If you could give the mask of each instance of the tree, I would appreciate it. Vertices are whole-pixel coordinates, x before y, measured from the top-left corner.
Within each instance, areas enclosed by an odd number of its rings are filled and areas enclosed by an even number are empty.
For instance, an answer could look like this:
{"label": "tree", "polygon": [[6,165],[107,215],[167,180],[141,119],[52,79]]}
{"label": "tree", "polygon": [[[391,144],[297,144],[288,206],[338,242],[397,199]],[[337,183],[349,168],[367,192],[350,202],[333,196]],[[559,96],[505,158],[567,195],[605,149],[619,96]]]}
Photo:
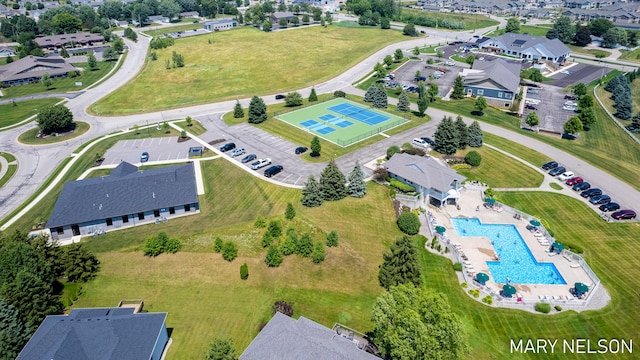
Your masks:
{"label": "tree", "polygon": [[270,32],[272,29],[273,24],[272,23],[270,20],[265,20],[262,24],[262,30],[266,32]]}
{"label": "tree", "polygon": [[569,43],[573,40],[574,36],[574,27],[571,22],[570,18],[564,16],[560,16],[555,22],[553,26],[553,30],[555,30],[556,37],[565,44]]}
{"label": "tree", "polygon": [[111,61],[115,60],[118,56],[117,52],[113,48],[109,47],[111,48],[107,48],[103,53],[103,59],[106,61]]}
{"label": "tree", "polygon": [[74,124],[73,119],[73,115],[69,109],[62,104],[46,107],[41,109],[36,118],[36,121],[44,133],[61,132],[70,129]]}
{"label": "tree", "polygon": [[469,127],[469,139],[468,143],[470,147],[474,147],[477,148],[482,146],[483,142],[483,133],[477,121],[473,121],[473,122]]}
{"label": "tree", "polygon": [[532,69],[529,75],[529,79],[535,82],[541,82],[543,81],[543,77],[539,69],[534,69],[536,68]]}
{"label": "tree", "polygon": [[0,298],[0,358],[5,359],[15,359],[29,339],[30,335],[28,328],[20,318],[18,309],[14,306],[6,302],[4,299]]}
{"label": "tree", "polygon": [[420,116],[424,116],[426,110],[427,110],[429,103],[429,97],[423,81],[420,81],[418,85],[418,97],[417,101],[418,109]]}
{"label": "tree", "polygon": [[479,166],[481,162],[481,156],[478,152],[474,150],[475,151],[471,151],[465,155],[465,162],[470,165],[473,166]]}
{"label": "tree", "polygon": [[574,95],[580,97],[586,94],[587,92],[587,88],[585,84],[583,83],[578,83],[572,87]]}
{"label": "tree", "polygon": [[636,114],[632,119],[632,123],[626,126],[627,130],[628,130],[633,133],[640,133],[640,114]]}
{"label": "tree", "polygon": [[291,20],[291,24],[295,27],[299,26],[300,22],[300,20],[298,16],[294,16]]}
{"label": "tree", "polygon": [[244,280],[248,279],[249,275],[248,267],[247,263],[243,263],[240,268],[240,276],[242,280]]}
{"label": "tree", "polygon": [[291,203],[288,203],[285,212],[285,217],[287,220],[291,220],[296,216],[296,212]]}
{"label": "tree", "polygon": [[51,20],[54,30],[58,34],[68,34],[75,33],[82,30],[82,21],[77,17],[69,13],[63,12],[55,15]]}
{"label": "tree", "polygon": [[386,158],[387,160],[391,159],[392,156],[397,153],[401,153],[402,152],[400,148],[398,146],[394,145],[388,148],[386,152]]}
{"label": "tree", "polygon": [[416,288],[413,284],[403,284],[391,288],[386,292],[378,297],[373,307],[371,320],[375,323],[372,339],[383,358],[394,359],[463,359],[469,351],[469,347],[466,341],[463,325],[452,311],[445,296],[432,290]]}
{"label": "tree", "polygon": [[248,113],[248,123],[258,124],[263,122],[267,120],[266,106],[263,100],[257,96],[253,96],[250,102]]}
{"label": "tree", "polygon": [[439,91],[438,85],[434,82],[431,82],[427,90],[428,97],[430,102],[435,102],[436,100],[436,96],[438,95]]}
{"label": "tree", "polygon": [[278,267],[283,261],[283,256],[277,246],[271,245],[273,246],[270,246],[267,252],[265,259],[265,263],[266,263],[268,267]]}
{"label": "tree", "polygon": [[439,58],[442,58],[444,55],[444,51],[440,49],[439,48],[436,52],[436,56]]}
{"label": "tree", "polygon": [[94,278],[100,268],[100,262],[95,255],[84,247],[83,247],[81,243],[75,243],[62,248],[62,258],[61,258],[64,270],[64,274],[70,282],[85,282]]}
{"label": "tree", "polygon": [[310,144],[310,150],[311,148],[310,156],[313,157],[318,157],[320,156],[322,147],[319,138],[315,135]]}
{"label": "tree", "polygon": [[577,133],[583,130],[583,125],[579,118],[577,116],[573,116],[564,124],[563,128],[566,133],[573,134]]}
{"label": "tree", "polygon": [[409,235],[414,235],[418,233],[421,225],[418,216],[411,212],[404,212],[397,218],[397,224],[401,231]]}
{"label": "tree", "polygon": [[296,252],[298,247],[298,241],[297,234],[293,231],[288,231],[287,235],[282,243],[280,249],[280,253],[281,251],[282,255],[287,256],[292,254]]}
{"label": "tree", "polygon": [[525,123],[530,126],[533,127],[534,127],[540,124],[539,118],[536,112],[533,111],[529,113],[526,118]]}
{"label": "tree", "polygon": [[389,29],[391,28],[390,19],[385,17],[384,17],[380,19],[380,28],[383,29]]}
{"label": "tree", "polygon": [[223,245],[223,241],[220,237],[216,237],[214,241],[214,252],[219,253],[222,251]]}
{"label": "tree", "polygon": [[318,264],[324,261],[325,259],[325,246],[323,243],[319,242],[315,244],[313,250],[312,255],[311,255],[313,263]]}
{"label": "tree", "polygon": [[362,198],[366,193],[366,184],[364,180],[364,173],[357,160],[355,165],[349,176],[349,180],[348,191],[350,196],[358,198]]}
{"label": "tree", "polygon": [[326,245],[329,247],[336,247],[338,246],[339,238],[337,231],[333,230],[327,235],[327,240]]}
{"label": "tree", "polygon": [[191,127],[193,125],[192,121],[193,122],[192,118],[189,116],[188,115],[185,119],[185,124],[186,122],[187,127]]}
{"label": "tree", "polygon": [[282,234],[282,226],[281,222],[277,220],[274,220],[269,222],[269,224],[267,228],[267,233],[269,233],[272,238],[275,239],[279,238]]}
{"label": "tree", "polygon": [[392,66],[394,61],[393,62],[393,57],[390,55],[386,55],[383,61],[386,67],[388,68]]}
{"label": "tree", "polygon": [[589,130],[596,122],[596,118],[595,114],[594,109],[593,107],[589,107],[581,109],[580,114],[578,115],[581,122],[582,122],[584,130]]}
{"label": "tree", "polygon": [[414,24],[410,23],[407,23],[403,29],[403,34],[406,35],[414,37],[417,35],[416,30]]}
{"label": "tree", "polygon": [[457,150],[459,142],[459,135],[457,131],[456,127],[450,117],[445,116],[442,121],[438,124],[437,128],[434,134],[434,140],[436,144],[435,150],[443,154],[450,155],[454,154]]}
{"label": "tree", "polygon": [[576,46],[580,46],[582,47],[587,45],[592,42],[591,41],[591,33],[588,27],[584,26],[579,26],[579,28],[575,35],[573,40]]}
{"label": "tree", "polygon": [[374,101],[376,89],[378,88],[374,85],[376,84],[371,84],[365,93],[363,100],[363,101],[368,102],[370,103]]}
{"label": "tree", "polygon": [[281,18],[279,21],[279,26],[282,28],[286,28],[288,24],[286,19],[285,18]]}
{"label": "tree", "polygon": [[416,248],[413,243],[412,239],[408,236],[404,235],[391,244],[390,251],[383,254],[383,263],[380,265],[378,277],[380,285],[386,289],[401,284],[412,283],[417,286],[420,286],[422,281],[421,274],[421,268],[418,261],[418,253]]}
{"label": "tree", "polygon": [[305,232],[301,237],[298,242],[298,246],[295,252],[303,257],[308,257],[312,254],[313,250],[313,243],[309,234]]}
{"label": "tree", "polygon": [[[394,53],[394,58],[395,62],[400,62],[404,57],[403,53],[401,49],[396,49]],[[419,55],[419,51],[418,49],[418,53]]]}
{"label": "tree", "polygon": [[623,29],[615,27],[608,30],[602,37],[602,47],[609,48],[613,48],[618,45],[626,46],[628,41],[627,38],[627,32]]}
{"label": "tree", "polygon": [[97,65],[97,61],[95,55],[92,53],[90,53],[87,57],[87,64],[90,70],[95,70],[98,68]]}
{"label": "tree", "polygon": [[377,108],[386,108],[388,105],[388,96],[386,92],[383,88],[382,86],[376,84],[375,87],[373,94],[373,100],[372,105]]}
{"label": "tree", "polygon": [[408,96],[404,90],[400,93],[398,100],[397,109],[397,110],[401,112],[408,112],[410,109],[410,102]]}
{"label": "tree", "polygon": [[312,87],[308,100],[310,102],[314,102],[318,101],[318,99],[315,88],[313,87]]}
{"label": "tree", "polygon": [[285,98],[285,102],[287,107],[293,107],[302,105],[303,101],[301,94],[297,92],[291,92],[290,94],[289,92]]}
{"label": "tree", "polygon": [[453,91],[450,97],[453,99],[460,99],[464,98],[464,83],[461,76],[457,76],[454,82],[453,89]]}
{"label": "tree", "polygon": [[303,24],[308,24],[310,22],[310,18],[309,18],[308,14],[303,14],[302,21]]}
{"label": "tree", "polygon": [[244,110],[239,102],[239,100],[237,100],[235,105],[234,108],[234,118],[243,118],[244,116]]}
{"label": "tree", "polygon": [[237,257],[238,253],[238,249],[234,242],[230,241],[226,241],[223,245],[221,251],[223,259],[230,262],[234,260]]}
{"label": "tree", "polygon": [[473,55],[469,55],[465,58],[465,62],[471,66],[472,67],[475,61],[475,55],[471,54]]}
{"label": "tree", "polygon": [[329,201],[339,200],[347,196],[347,189],[345,185],[346,180],[344,175],[340,170],[334,160],[332,159],[324,169],[321,174],[319,183],[320,185],[320,192],[323,199]]}
{"label": "tree", "polygon": [[505,30],[508,33],[518,33],[520,30],[520,22],[516,17],[512,17],[508,19]]}
{"label": "tree", "polygon": [[380,79],[384,78],[387,74],[386,67],[381,63],[376,63],[375,67],[374,65],[375,76],[379,79]]}
{"label": "tree", "polygon": [[578,101],[578,106],[581,110],[582,109],[595,106],[594,105],[594,101],[592,96],[588,95],[584,95],[583,97],[582,95]]}
{"label": "tree", "polygon": [[124,36],[132,41],[137,42],[137,36],[136,32],[132,29],[127,27],[127,28],[124,29]]}
{"label": "tree", "polygon": [[469,131],[467,126],[465,122],[463,121],[462,116],[458,115],[455,124],[458,134],[459,141],[458,144],[458,149],[465,149],[468,144],[469,140]]}
{"label": "tree", "polygon": [[184,57],[180,54],[175,51],[173,51],[172,54],[172,58],[173,68],[180,67],[184,67]]}
{"label": "tree", "polygon": [[313,176],[310,176],[304,186],[302,190],[302,197],[301,202],[303,206],[310,207],[316,207],[322,205],[323,199],[320,190],[319,184]]}
{"label": "tree", "polygon": [[612,21],[609,20],[605,18],[597,18],[589,23],[589,29],[592,35],[599,37],[605,34],[607,31],[615,26]]}
{"label": "tree", "polygon": [[166,134],[170,133],[171,128],[169,124],[166,121],[162,123],[162,128],[163,130]]}
{"label": "tree", "polygon": [[233,347],[233,339],[228,339],[216,338],[209,346],[209,348],[205,356],[205,360],[237,360],[236,350]]}
{"label": "tree", "polygon": [[[14,61],[13,57],[9,56],[7,56],[6,59],[6,64],[10,64],[10,63],[14,62]],[[64,51],[64,48],[63,49]]]}
{"label": "tree", "polygon": [[52,83],[52,80],[49,73],[48,72],[44,72],[42,76],[41,81],[44,86],[47,90],[51,87]]}
{"label": "tree", "polygon": [[474,104],[474,106],[477,110],[478,109],[479,114],[481,115],[483,114],[483,110],[487,108],[488,105],[487,104],[486,100],[483,96],[479,96],[476,100]]}

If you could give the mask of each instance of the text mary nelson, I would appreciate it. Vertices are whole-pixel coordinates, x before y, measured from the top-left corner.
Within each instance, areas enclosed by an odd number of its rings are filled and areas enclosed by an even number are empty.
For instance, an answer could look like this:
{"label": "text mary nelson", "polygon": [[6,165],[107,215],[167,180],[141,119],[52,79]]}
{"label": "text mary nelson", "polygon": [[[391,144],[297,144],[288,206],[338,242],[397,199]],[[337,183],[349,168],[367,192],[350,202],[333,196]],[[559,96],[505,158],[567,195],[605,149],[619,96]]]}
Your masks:
{"label": "text mary nelson", "polygon": [[633,353],[633,339],[601,339],[595,340],[578,338],[576,339],[510,339],[510,353],[532,353],[536,354],[545,353],[567,353],[584,354],[625,353]]}

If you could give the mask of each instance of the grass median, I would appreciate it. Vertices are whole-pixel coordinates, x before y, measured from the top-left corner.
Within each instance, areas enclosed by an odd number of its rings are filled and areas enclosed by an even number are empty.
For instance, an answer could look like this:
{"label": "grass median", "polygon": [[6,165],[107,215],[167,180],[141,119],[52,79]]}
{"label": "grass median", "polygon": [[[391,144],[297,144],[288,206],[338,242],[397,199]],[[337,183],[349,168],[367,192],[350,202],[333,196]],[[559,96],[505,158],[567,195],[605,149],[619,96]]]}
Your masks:
{"label": "grass median", "polygon": [[38,127],[31,129],[23,133],[18,137],[18,141],[24,144],[31,145],[42,145],[61,142],[69,140],[74,138],[80,136],[85,133],[90,129],[90,124],[85,122],[80,121],[76,121],[74,130],[70,133],[65,133],[59,136],[51,136],[40,138],[36,136],[40,132],[40,128]]}
{"label": "grass median", "polygon": [[0,118],[0,128],[9,127],[18,123],[38,113],[38,109],[53,105],[61,100],[60,98],[46,98],[44,99],[38,99],[22,101],[0,105],[0,114],[3,114]]}

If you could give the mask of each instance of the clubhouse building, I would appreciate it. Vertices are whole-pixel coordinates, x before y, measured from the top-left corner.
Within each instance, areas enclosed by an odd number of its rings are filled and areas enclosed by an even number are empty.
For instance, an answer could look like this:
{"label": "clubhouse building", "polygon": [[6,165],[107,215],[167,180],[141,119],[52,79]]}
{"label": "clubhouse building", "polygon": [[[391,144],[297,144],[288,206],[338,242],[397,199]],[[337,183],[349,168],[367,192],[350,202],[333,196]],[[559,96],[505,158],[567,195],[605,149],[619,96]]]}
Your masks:
{"label": "clubhouse building", "polygon": [[535,61],[549,61],[554,63],[561,64],[568,58],[571,51],[567,46],[557,39],[550,40],[545,37],[525,35],[523,34],[507,33],[478,43],[479,48],[497,53]]}
{"label": "clubhouse building", "polygon": [[30,56],[25,57],[0,67],[0,84],[6,87],[16,85],[40,82],[44,73],[48,73],[51,78],[63,78],[68,76],[69,72],[78,70],[63,58],[51,58]]}

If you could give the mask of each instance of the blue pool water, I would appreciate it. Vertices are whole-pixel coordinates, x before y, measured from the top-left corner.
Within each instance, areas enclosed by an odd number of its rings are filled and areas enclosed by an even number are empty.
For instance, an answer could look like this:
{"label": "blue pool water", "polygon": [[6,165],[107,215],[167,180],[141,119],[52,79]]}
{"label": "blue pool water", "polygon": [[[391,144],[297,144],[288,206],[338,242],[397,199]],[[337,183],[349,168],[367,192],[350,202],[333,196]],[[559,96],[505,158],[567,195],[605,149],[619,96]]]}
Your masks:
{"label": "blue pool water", "polygon": [[483,224],[476,218],[469,219],[463,218],[450,219],[458,236],[488,237],[500,259],[499,261],[486,261],[494,282],[503,284],[508,281],[513,284],[555,284],[562,285],[567,284],[553,263],[538,263],[516,228],[514,224]]}

